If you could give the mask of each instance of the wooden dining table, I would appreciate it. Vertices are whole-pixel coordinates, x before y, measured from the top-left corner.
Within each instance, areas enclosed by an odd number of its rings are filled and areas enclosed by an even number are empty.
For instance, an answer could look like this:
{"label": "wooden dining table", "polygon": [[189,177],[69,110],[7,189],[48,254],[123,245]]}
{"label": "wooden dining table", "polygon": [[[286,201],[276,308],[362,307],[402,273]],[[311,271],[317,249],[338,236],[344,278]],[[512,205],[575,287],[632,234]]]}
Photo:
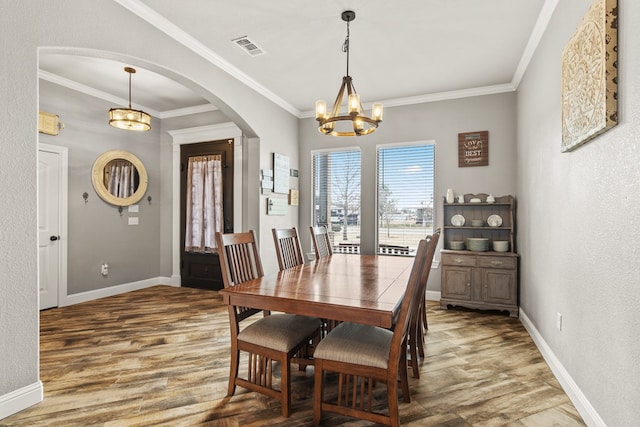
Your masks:
{"label": "wooden dining table", "polygon": [[297,314],[326,319],[352,322],[390,328],[394,323],[394,319],[398,312],[409,278],[414,257],[374,255],[335,254],[319,260],[258,278],[220,291],[225,303],[233,305]]}

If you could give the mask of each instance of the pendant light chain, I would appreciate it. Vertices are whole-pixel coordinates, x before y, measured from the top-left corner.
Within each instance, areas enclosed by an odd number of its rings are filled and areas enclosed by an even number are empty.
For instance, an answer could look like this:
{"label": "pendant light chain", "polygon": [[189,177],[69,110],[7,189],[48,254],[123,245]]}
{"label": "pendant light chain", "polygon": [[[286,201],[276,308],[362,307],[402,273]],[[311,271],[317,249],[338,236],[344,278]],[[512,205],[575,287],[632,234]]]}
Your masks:
{"label": "pendant light chain", "polygon": [[132,109],[131,98],[131,86],[132,74],[133,73],[129,72],[129,109]]}
{"label": "pendant light chain", "polygon": [[346,75],[349,76],[349,52],[350,32],[350,20],[348,20],[347,23],[347,34],[344,41],[342,48],[343,52],[347,53],[346,71]]}

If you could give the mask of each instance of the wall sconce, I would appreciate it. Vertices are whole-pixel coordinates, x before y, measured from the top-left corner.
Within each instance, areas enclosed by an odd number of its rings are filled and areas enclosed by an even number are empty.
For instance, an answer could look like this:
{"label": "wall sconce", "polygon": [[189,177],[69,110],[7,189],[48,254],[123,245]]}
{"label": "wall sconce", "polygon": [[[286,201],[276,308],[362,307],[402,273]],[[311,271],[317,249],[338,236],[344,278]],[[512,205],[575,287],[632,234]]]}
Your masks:
{"label": "wall sconce", "polygon": [[88,198],[89,196],[87,192],[84,192],[82,195],[82,196],[84,200],[85,204],[88,203]]}
{"label": "wall sconce", "polygon": [[152,197],[149,195],[147,198],[148,203],[151,204],[152,200]]}

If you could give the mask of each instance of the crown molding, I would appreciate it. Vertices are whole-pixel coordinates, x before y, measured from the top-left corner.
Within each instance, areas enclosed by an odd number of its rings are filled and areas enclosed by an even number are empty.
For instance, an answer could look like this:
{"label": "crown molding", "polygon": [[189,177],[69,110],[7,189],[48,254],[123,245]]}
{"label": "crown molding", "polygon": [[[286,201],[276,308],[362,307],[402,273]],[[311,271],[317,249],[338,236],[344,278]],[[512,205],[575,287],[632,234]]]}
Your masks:
{"label": "crown molding", "polygon": [[[38,71],[39,78],[50,82],[112,103],[118,105],[124,106],[128,105],[128,100],[123,99],[113,95],[62,77],[56,74],[41,70]],[[214,111],[218,110],[213,104],[207,104],[164,111],[160,112],[143,105],[138,104],[137,107],[154,117],[161,119],[185,116],[198,113]]]}
{"label": "crown molding", "polygon": [[519,63],[514,74],[512,81],[513,86],[517,89],[536,50],[548,26],[552,16],[560,0],[546,0],[544,3],[533,29]]}
{"label": "crown molding", "polygon": [[177,109],[164,111],[159,114],[158,118],[162,119],[169,118],[185,116],[200,113],[213,111],[217,111],[219,109],[211,104],[203,104],[203,105],[188,107]]}
{"label": "crown molding", "polygon": [[[385,108],[411,105],[463,98],[495,94],[515,91],[516,87],[510,83],[497,85],[474,88],[454,91],[450,91],[409,97],[381,100]],[[311,110],[301,113],[300,118],[304,118],[315,117],[315,111]],[[372,103],[362,104],[365,110],[371,109]]]}
{"label": "crown molding", "polygon": [[289,103],[256,81],[211,50],[164,17],[156,12],[139,0],[112,0],[144,20],[206,60],[262,95],[274,103],[295,116],[300,117],[300,111]]}
{"label": "crown molding", "polygon": [[[128,106],[129,101],[113,95],[68,79],[58,75],[43,70],[39,70],[38,73],[39,78],[68,88],[112,103],[121,106]],[[148,107],[137,104],[137,109],[140,109],[157,118],[161,115],[161,113]]]}

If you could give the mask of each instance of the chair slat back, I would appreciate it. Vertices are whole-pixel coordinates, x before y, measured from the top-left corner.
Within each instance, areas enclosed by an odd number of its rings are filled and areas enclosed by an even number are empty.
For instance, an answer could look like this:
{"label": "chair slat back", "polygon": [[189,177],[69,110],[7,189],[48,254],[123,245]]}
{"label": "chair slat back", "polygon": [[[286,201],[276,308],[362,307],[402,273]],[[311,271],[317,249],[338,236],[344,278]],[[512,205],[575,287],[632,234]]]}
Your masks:
{"label": "chair slat back", "polygon": [[401,305],[391,344],[389,360],[389,367],[397,367],[402,353],[401,349],[407,335],[409,327],[411,315],[419,303],[420,294],[424,295],[429,272],[424,270],[430,270],[437,243],[439,236],[439,232],[434,236],[430,236],[420,241],[413,264],[407,287]]}
{"label": "chair slat back", "polygon": [[302,251],[297,231],[295,227],[288,229],[272,229],[278,262],[280,271],[299,265],[304,264],[304,260]]}
{"label": "chair slat back", "polygon": [[411,321],[417,321],[421,311],[420,310],[421,306],[425,304],[427,283],[433,259],[441,232],[438,228],[432,235],[426,237],[425,240],[429,243],[425,267],[422,272],[420,280],[421,289],[418,292],[419,303],[417,307],[415,307],[411,315],[417,317]]}
{"label": "chair slat back", "polygon": [[[216,237],[217,242],[224,287],[227,288],[261,277],[264,275],[255,235],[255,231],[251,230],[247,232],[224,234],[217,232]],[[261,310],[243,307],[235,307],[234,311],[237,321],[242,320],[260,311]]]}
{"label": "chair slat back", "polygon": [[310,226],[310,230],[314,247],[316,258],[317,259],[333,255],[332,245],[329,236],[326,226]]}

